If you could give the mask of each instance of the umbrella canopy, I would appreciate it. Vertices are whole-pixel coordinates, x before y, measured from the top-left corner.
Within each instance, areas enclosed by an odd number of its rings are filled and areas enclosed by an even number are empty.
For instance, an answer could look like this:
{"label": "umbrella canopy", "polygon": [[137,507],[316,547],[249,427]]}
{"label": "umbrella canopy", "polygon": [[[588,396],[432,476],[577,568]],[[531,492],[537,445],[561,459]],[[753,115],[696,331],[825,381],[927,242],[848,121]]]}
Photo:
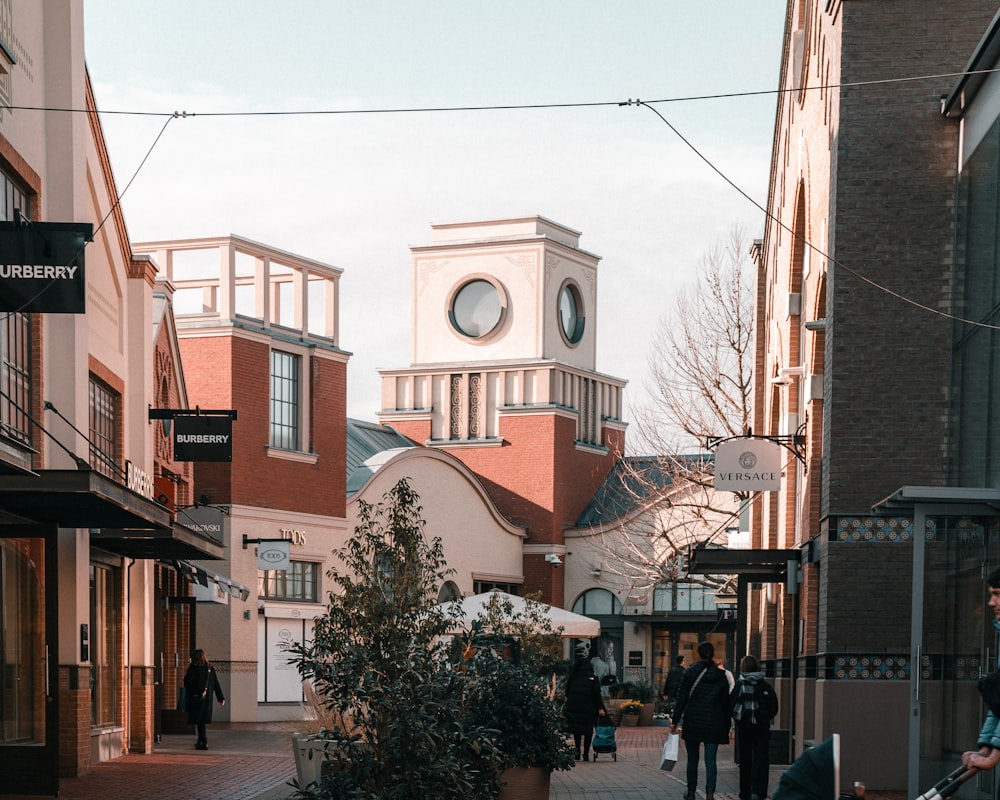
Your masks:
{"label": "umbrella canopy", "polygon": [[[547,618],[554,629],[562,628],[562,638],[593,638],[600,635],[600,624],[597,620],[546,604],[536,603],[542,615]],[[491,591],[442,604],[449,612],[455,604],[460,606],[462,620],[468,623],[485,614],[486,607],[492,598],[496,597],[500,602],[510,602],[516,615],[526,611],[526,599],[494,589]]]}

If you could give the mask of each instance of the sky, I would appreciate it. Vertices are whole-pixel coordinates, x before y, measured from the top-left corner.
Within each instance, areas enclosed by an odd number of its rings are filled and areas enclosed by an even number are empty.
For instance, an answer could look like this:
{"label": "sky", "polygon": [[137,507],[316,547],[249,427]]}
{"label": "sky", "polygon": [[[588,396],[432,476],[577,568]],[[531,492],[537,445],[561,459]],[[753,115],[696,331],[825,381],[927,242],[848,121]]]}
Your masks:
{"label": "sky", "polygon": [[[581,232],[580,247],[598,256],[597,371],[627,380],[625,414],[648,402],[651,337],[681,289],[693,283],[700,260],[738,224],[750,239],[762,236],[767,189],[785,9],[783,0],[504,0],[199,0],[84,0],[86,57],[131,240],[140,241],[235,234],[342,269],[340,346],[353,354],[348,365],[348,416],[374,421],[379,405],[379,368],[405,368],[411,363],[412,246],[431,244],[431,224],[539,215]],[[652,103],[668,124],[647,107],[618,104],[637,98]],[[741,196],[720,173],[753,199]]]}

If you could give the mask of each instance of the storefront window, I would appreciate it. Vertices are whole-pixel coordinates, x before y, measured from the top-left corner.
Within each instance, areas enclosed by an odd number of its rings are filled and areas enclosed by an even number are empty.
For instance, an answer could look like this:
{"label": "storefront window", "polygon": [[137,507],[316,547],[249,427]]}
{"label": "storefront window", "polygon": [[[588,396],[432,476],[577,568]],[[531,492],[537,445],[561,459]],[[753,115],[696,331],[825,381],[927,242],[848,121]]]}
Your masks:
{"label": "storefront window", "polygon": [[690,583],[658,585],[654,592],[654,612],[682,611],[699,612],[716,610],[716,589]]}
{"label": "storefront window", "polygon": [[119,721],[118,706],[116,698],[120,663],[119,653],[120,625],[117,584],[117,571],[109,567],[97,564],[90,564],[90,605],[91,611],[89,635],[92,670],[92,725],[96,727],[116,725]]}
{"label": "storefront window", "polygon": [[290,561],[290,570],[270,570],[258,572],[259,595],[265,599],[310,602],[318,602],[318,586],[319,564],[314,562]]}
{"label": "storefront window", "polygon": [[0,744],[45,743],[46,684],[44,672],[46,661],[45,653],[44,542],[40,539],[0,539]]}
{"label": "storefront window", "polygon": [[957,411],[954,441],[956,449],[952,479],[960,485],[977,486],[1000,486],[1000,461],[997,457],[1000,434],[995,422],[1000,411],[1000,371],[996,364],[998,338],[996,309],[1000,298],[999,266],[1000,262],[1000,222],[996,213],[1000,202],[1000,122],[995,122],[963,166],[959,182],[957,222],[959,242],[955,275],[956,299],[955,316],[981,324],[956,323],[953,338],[954,358],[952,402]]}

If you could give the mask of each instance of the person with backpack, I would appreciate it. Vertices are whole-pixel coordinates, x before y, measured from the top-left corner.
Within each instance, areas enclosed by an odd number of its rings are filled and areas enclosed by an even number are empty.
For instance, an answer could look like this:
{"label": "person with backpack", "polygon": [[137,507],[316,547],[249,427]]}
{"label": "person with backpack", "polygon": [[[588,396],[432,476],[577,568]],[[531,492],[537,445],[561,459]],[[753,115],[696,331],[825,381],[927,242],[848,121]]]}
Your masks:
{"label": "person with backpack", "polygon": [[739,761],[739,800],[762,800],[766,797],[769,772],[769,750],[771,721],[778,713],[778,703],[774,688],[766,680],[757,658],[749,654],[740,661],[740,673],[730,695],[731,712],[736,726],[736,744]]}

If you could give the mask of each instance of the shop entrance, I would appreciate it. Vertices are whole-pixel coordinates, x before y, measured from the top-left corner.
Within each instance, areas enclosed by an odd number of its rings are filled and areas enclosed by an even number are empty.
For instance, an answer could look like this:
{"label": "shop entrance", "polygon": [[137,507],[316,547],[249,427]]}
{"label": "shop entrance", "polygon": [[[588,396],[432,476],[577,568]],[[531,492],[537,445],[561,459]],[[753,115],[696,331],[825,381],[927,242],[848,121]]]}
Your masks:
{"label": "shop entrance", "polygon": [[[56,795],[58,789],[58,665],[60,661],[57,645],[56,528],[4,526],[0,530],[0,771],[4,793]],[[66,661],[75,663],[77,654],[67,655]],[[81,670],[76,677],[80,679],[86,674]]]}

